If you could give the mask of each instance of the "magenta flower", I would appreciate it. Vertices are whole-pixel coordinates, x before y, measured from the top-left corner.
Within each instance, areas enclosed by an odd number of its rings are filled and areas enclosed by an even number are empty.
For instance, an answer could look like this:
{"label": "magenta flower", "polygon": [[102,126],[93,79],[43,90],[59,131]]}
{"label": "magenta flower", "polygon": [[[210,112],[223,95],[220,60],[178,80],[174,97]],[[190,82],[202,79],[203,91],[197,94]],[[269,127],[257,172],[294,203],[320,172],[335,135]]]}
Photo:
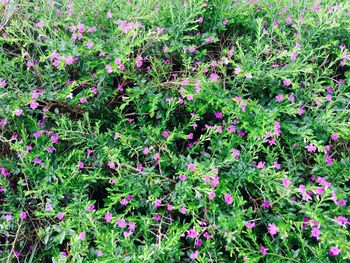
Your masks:
{"label": "magenta flower", "polygon": [[64,214],[62,212],[58,212],[57,214],[57,218],[60,220],[62,220],[64,218]]}
{"label": "magenta flower", "polygon": [[156,208],[160,207],[160,206],[162,202],[160,199],[156,199],[154,203],[154,207]]}
{"label": "magenta flower", "polygon": [[339,135],[335,133],[334,132],[331,136],[331,139],[335,141],[337,141],[339,139]]}
{"label": "magenta flower", "polygon": [[198,233],[193,229],[190,229],[187,234],[187,237],[192,238],[197,238],[198,237]]}
{"label": "magenta flower", "polygon": [[311,233],[311,237],[315,237],[318,241],[320,235],[320,231],[319,228],[315,227],[313,229],[312,227]]}
{"label": "magenta flower", "polygon": [[263,246],[261,246],[260,251],[260,252],[262,255],[266,255],[267,253],[267,248]]}
{"label": "magenta flower", "polygon": [[81,232],[79,235],[79,239],[83,241],[83,239],[84,241],[86,237],[86,233],[85,232]]}
{"label": "magenta flower", "polygon": [[285,188],[287,188],[291,185],[291,181],[286,177],[282,179],[282,183]]}
{"label": "magenta flower", "polygon": [[213,82],[217,83],[215,82],[218,82],[219,77],[216,73],[212,73],[211,75],[210,73],[210,78]]}
{"label": "magenta flower", "polygon": [[258,169],[263,169],[265,165],[265,162],[261,161],[259,162],[258,163],[256,167]]}
{"label": "magenta flower", "polygon": [[23,111],[22,109],[18,109],[15,111],[15,115],[18,116],[22,115]]}
{"label": "magenta flower", "polygon": [[110,66],[112,65],[107,64],[105,67],[105,68],[107,72],[108,73],[112,73],[113,71],[112,67]]}
{"label": "magenta flower", "polygon": [[30,107],[31,109],[35,109],[38,108],[39,104],[36,100],[32,100],[31,102],[30,100]]}
{"label": "magenta flower", "polygon": [[113,214],[109,212],[105,214],[105,217],[106,223],[110,223],[112,219]]}
{"label": "magenta flower", "polygon": [[269,223],[268,226],[268,231],[271,235],[272,236],[276,235],[278,233],[278,229],[276,225],[273,223]]}
{"label": "magenta flower", "polygon": [[270,208],[270,201],[264,200],[262,206],[262,208],[267,208],[265,209]]}
{"label": "magenta flower", "polygon": [[255,227],[255,222],[253,221],[249,221],[244,225],[248,228],[251,229]]}
{"label": "magenta flower", "polygon": [[179,180],[184,181],[186,181],[186,175],[182,174],[179,175]]}
{"label": "magenta flower", "polygon": [[213,192],[209,192],[208,195],[209,200],[213,200],[215,198],[216,194]]}
{"label": "magenta flower", "polygon": [[276,101],[278,102],[282,102],[284,99],[283,95],[282,94],[278,94],[276,97]]}
{"label": "magenta flower", "polygon": [[78,162],[78,167],[81,169],[85,168],[84,167],[84,163],[81,161]]}
{"label": "magenta flower", "polygon": [[126,221],[123,219],[118,219],[117,222],[118,227],[121,228],[125,228],[127,225]]}
{"label": "magenta flower", "polygon": [[283,82],[284,85],[287,86],[291,85],[291,81],[287,79],[284,79]]}
{"label": "magenta flower", "polygon": [[171,131],[167,130],[163,132],[162,135],[163,137],[168,138],[170,136],[170,132]]}
{"label": "magenta flower", "polygon": [[341,250],[337,247],[336,246],[332,246],[330,249],[329,254],[329,256],[334,257],[334,256],[338,256],[340,254]]}
{"label": "magenta flower", "polygon": [[188,162],[187,166],[190,171],[194,171],[195,169],[195,164],[189,164]]}
{"label": "magenta flower", "polygon": [[198,250],[194,251],[190,256],[190,259],[193,260],[197,259],[198,255],[199,255],[199,251]]}
{"label": "magenta flower", "polygon": [[240,67],[236,67],[234,71],[237,76],[241,71],[241,68]]}
{"label": "magenta flower", "polygon": [[180,211],[182,214],[186,214],[187,212],[187,211],[186,207],[182,207]]}
{"label": "magenta flower", "polygon": [[231,205],[233,202],[231,194],[225,194],[224,196],[225,202],[229,205]]}
{"label": "magenta flower", "polygon": [[88,49],[91,49],[93,47],[94,43],[91,41],[89,41],[86,45]]}
{"label": "magenta flower", "polygon": [[310,144],[304,147],[306,148],[308,152],[314,152],[318,149],[312,144]]}
{"label": "magenta flower", "polygon": [[81,99],[80,97],[80,103],[85,104],[83,103],[87,103],[87,98],[86,97],[82,97]]}
{"label": "magenta flower", "polygon": [[88,213],[89,212],[93,212],[95,209],[93,208],[95,208],[94,204],[90,204],[87,208]]}

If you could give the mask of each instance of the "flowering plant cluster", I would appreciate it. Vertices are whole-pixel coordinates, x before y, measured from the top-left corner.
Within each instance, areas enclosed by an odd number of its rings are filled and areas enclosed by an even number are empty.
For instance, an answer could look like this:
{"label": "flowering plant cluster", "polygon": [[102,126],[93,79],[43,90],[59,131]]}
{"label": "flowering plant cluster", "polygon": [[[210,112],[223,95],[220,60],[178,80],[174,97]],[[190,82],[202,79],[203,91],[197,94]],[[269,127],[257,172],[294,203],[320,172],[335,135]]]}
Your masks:
{"label": "flowering plant cluster", "polygon": [[350,73],[350,5],[349,1],[267,0],[172,0],[147,1],[125,0],[26,1],[0,0],[0,262],[346,262],[350,261]]}

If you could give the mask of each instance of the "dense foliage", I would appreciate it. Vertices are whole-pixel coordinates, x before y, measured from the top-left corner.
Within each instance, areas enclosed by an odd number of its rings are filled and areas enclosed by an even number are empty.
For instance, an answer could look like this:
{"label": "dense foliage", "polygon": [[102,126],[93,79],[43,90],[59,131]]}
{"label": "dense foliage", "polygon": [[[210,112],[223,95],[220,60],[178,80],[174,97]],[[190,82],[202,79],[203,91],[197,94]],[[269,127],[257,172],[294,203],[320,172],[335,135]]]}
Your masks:
{"label": "dense foliage", "polygon": [[77,0],[73,2],[62,0],[19,1],[0,0],[0,262],[315,262],[350,262],[350,256],[350,105],[350,53],[350,1],[264,0],[235,1],[231,0]]}

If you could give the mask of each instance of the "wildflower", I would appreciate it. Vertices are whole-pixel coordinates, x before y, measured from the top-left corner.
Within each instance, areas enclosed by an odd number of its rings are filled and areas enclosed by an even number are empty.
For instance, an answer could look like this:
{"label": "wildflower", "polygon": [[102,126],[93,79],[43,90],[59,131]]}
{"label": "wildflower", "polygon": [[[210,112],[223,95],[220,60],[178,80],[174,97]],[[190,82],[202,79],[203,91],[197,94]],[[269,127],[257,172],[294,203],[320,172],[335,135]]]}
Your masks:
{"label": "wildflower", "polygon": [[62,212],[58,212],[57,214],[57,218],[60,220],[62,220],[64,218],[64,214]]}
{"label": "wildflower", "polygon": [[283,95],[282,94],[278,94],[276,97],[276,101],[278,102],[282,102],[284,99]]}
{"label": "wildflower", "polygon": [[187,234],[187,237],[192,238],[197,238],[198,237],[198,233],[193,229],[190,229]]}
{"label": "wildflower", "polygon": [[255,222],[253,221],[249,221],[244,225],[249,229],[251,229],[255,227]]}
{"label": "wildflower", "polygon": [[209,192],[208,195],[209,200],[213,200],[215,198],[216,194],[213,192]]}
{"label": "wildflower", "polygon": [[0,86],[2,87],[6,87],[7,85],[7,83],[4,79],[0,78]]}
{"label": "wildflower", "polygon": [[329,254],[329,256],[334,257],[334,256],[338,256],[340,254],[341,250],[337,247],[336,246],[332,246],[330,249]]}
{"label": "wildflower", "polygon": [[187,166],[190,171],[194,171],[195,169],[195,164],[189,164],[188,162]]}
{"label": "wildflower", "polygon": [[256,167],[257,169],[261,169],[264,168],[265,164],[265,162],[262,161],[258,162],[258,163]]}
{"label": "wildflower", "polygon": [[108,10],[107,14],[107,18],[111,19],[113,16],[112,12],[109,10]]}
{"label": "wildflower", "polygon": [[269,223],[268,226],[268,231],[271,235],[272,236],[276,235],[278,233],[278,229],[276,225],[273,223]]}
{"label": "wildflower", "polygon": [[282,179],[282,183],[285,188],[287,188],[291,185],[291,181],[287,178],[286,177]]}
{"label": "wildflower", "polygon": [[91,49],[93,47],[94,43],[91,41],[89,41],[86,45],[88,49]]}
{"label": "wildflower", "polygon": [[53,135],[53,137],[52,135],[50,139],[52,143],[57,144],[58,143],[60,138],[59,137],[58,135]]}
{"label": "wildflower", "polygon": [[274,163],[275,170],[276,168],[277,170],[280,169],[280,165],[276,160]]}
{"label": "wildflower", "polygon": [[186,175],[182,174],[179,175],[179,180],[184,181],[186,181]]}
{"label": "wildflower", "polygon": [[162,135],[163,137],[168,138],[170,135],[170,131],[167,130],[163,132]]}
{"label": "wildflower", "polygon": [[106,223],[110,223],[112,219],[112,215],[113,217],[112,213],[109,212],[105,214],[105,217]]}
{"label": "wildflower", "polygon": [[290,86],[291,82],[290,80],[286,79],[285,80],[284,78],[283,83],[285,86]]}
{"label": "wildflower", "polygon": [[85,232],[81,232],[79,235],[79,239],[83,241],[83,239],[84,241],[86,237],[86,233]]}
{"label": "wildflower", "polygon": [[160,199],[156,199],[154,203],[154,207],[156,208],[160,207],[162,201]]}
{"label": "wildflower", "polygon": [[107,165],[110,169],[114,170],[115,168],[115,163],[111,161],[110,162],[109,161]]}
{"label": "wildflower", "polygon": [[200,247],[202,245],[203,241],[201,239],[197,239],[199,240],[196,240],[194,245],[197,247]]}
{"label": "wildflower", "polygon": [[118,219],[117,222],[118,227],[121,228],[125,228],[127,225],[126,221],[123,219]]}
{"label": "wildflower", "polygon": [[97,250],[96,253],[97,257],[101,257],[103,255],[101,251],[99,250]]}
{"label": "wildflower", "polygon": [[110,66],[112,65],[107,64],[105,67],[105,68],[107,72],[108,73],[112,73],[113,71],[112,67]]}
{"label": "wildflower", "polygon": [[199,251],[198,250],[194,251],[190,256],[190,259],[193,260],[197,259],[198,255],[199,255]]}
{"label": "wildflower", "polygon": [[215,112],[215,114],[214,112],[215,118],[220,119],[224,118],[223,117],[223,113],[219,112]]}
{"label": "wildflower", "polygon": [[320,231],[319,228],[315,227],[313,229],[312,227],[311,233],[311,237],[315,237],[318,241],[320,235]]}
{"label": "wildflower", "polygon": [[159,222],[161,219],[160,215],[156,213],[153,218],[156,222]]}
{"label": "wildflower", "polygon": [[237,76],[241,71],[241,68],[240,67],[236,67],[234,71]]}
{"label": "wildflower", "polygon": [[122,200],[121,198],[120,204],[123,206],[127,206],[128,204],[128,200],[124,198]]}
{"label": "wildflower", "polygon": [[337,141],[339,139],[339,135],[337,133],[333,133],[331,136],[331,139],[335,141]]}
{"label": "wildflower", "polygon": [[84,163],[81,161],[78,162],[78,167],[81,169],[85,168],[84,167]]}
{"label": "wildflower", "polygon": [[312,144],[310,144],[305,147],[308,151],[309,152],[314,152],[318,149]]}
{"label": "wildflower", "polygon": [[9,215],[5,215],[4,218],[6,221],[12,221],[13,220],[13,216],[8,214]]}
{"label": "wildflower", "polygon": [[180,212],[183,214],[186,214],[187,212],[187,211],[186,207],[182,207]]}
{"label": "wildflower", "polygon": [[36,100],[32,100],[31,102],[30,100],[30,107],[31,109],[35,109],[38,108],[39,104]]}
{"label": "wildflower", "polygon": [[210,73],[210,78],[213,82],[217,83],[215,82],[218,82],[219,77],[216,73],[212,73],[211,75]]}
{"label": "wildflower", "polygon": [[94,204],[92,204],[88,206],[87,211],[89,212],[93,212],[95,207]]}
{"label": "wildflower", "polygon": [[225,194],[224,196],[225,202],[229,205],[231,205],[233,202],[231,194]]}
{"label": "wildflower", "polygon": [[262,255],[266,255],[267,253],[267,248],[263,246],[261,246],[260,251],[260,252]]}
{"label": "wildflower", "polygon": [[262,208],[267,208],[265,209],[270,208],[270,201],[264,200],[262,206]]}
{"label": "wildflower", "polygon": [[141,55],[137,55],[136,63],[135,64],[137,68],[140,68],[142,66],[143,62],[143,57],[142,59]]}

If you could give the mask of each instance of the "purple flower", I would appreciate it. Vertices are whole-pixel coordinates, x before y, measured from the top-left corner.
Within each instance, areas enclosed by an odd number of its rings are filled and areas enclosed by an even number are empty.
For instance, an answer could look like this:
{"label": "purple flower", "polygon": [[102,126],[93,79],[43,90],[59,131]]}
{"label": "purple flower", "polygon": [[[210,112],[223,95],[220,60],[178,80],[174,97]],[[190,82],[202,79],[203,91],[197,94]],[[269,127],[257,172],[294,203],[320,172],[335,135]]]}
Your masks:
{"label": "purple flower", "polygon": [[282,183],[285,188],[287,188],[291,185],[291,181],[286,177],[282,179]]}
{"label": "purple flower", "polygon": [[271,235],[272,236],[276,235],[278,233],[278,229],[276,225],[273,223],[269,223],[268,226],[268,231]]}
{"label": "purple flower", "polygon": [[225,194],[224,196],[225,202],[229,205],[231,205],[233,202],[231,194]]}
{"label": "purple flower", "polygon": [[282,94],[278,94],[276,97],[276,101],[278,102],[282,102],[284,99],[283,95]]}
{"label": "purple flower", "polygon": [[257,169],[261,169],[264,168],[265,164],[266,163],[261,161],[259,162],[258,163],[256,167]]}
{"label": "purple flower", "polygon": [[179,175],[179,180],[184,181],[186,181],[186,175],[182,174]]}
{"label": "purple flower", "polygon": [[193,260],[194,260],[198,257],[199,253],[199,251],[198,250],[194,251],[190,256],[190,259]]}
{"label": "purple flower", "polygon": [[291,81],[287,79],[285,79],[284,78],[283,83],[285,86],[289,86],[291,83]]}
{"label": "purple flower", "polygon": [[79,239],[83,241],[83,239],[84,241],[86,237],[86,233],[85,232],[81,232],[79,235]]}
{"label": "purple flower", "polygon": [[244,225],[248,228],[251,229],[255,227],[255,222],[253,221],[249,221]]}
{"label": "purple flower", "polygon": [[318,241],[320,235],[320,231],[319,228],[315,227],[313,229],[312,227],[311,233],[311,237],[315,237]]}
{"label": "purple flower", "polygon": [[110,223],[112,219],[112,215],[113,217],[112,213],[109,212],[105,214],[105,217],[106,223]]}
{"label": "purple flower", "polygon": [[32,100],[31,102],[30,100],[30,107],[31,109],[35,109],[38,108],[39,104],[36,100]]}
{"label": "purple flower", "polygon": [[198,233],[193,229],[190,229],[187,234],[187,237],[192,238],[197,238],[198,237]]}
{"label": "purple flower", "polygon": [[334,132],[331,136],[331,139],[335,141],[337,141],[339,139],[339,135],[335,133]]}
{"label": "purple flower", "polygon": [[310,144],[304,147],[306,148],[308,152],[314,152],[318,149],[312,144]]}
{"label": "purple flower", "polygon": [[64,218],[64,214],[62,212],[58,212],[57,214],[57,218],[60,220],[62,220]]}
{"label": "purple flower", "polygon": [[261,246],[260,251],[260,252],[262,255],[266,255],[267,253],[267,248],[263,246]]}
{"label": "purple flower", "polygon": [[270,201],[264,200],[262,206],[262,208],[267,208],[265,209],[270,208]]}
{"label": "purple flower", "polygon": [[334,256],[338,256],[340,254],[341,250],[337,247],[336,246],[332,246],[330,249],[329,254],[329,256],[334,257]]}
{"label": "purple flower", "polygon": [[126,221],[123,219],[118,219],[117,222],[118,227],[121,228],[125,228],[127,225]]}

